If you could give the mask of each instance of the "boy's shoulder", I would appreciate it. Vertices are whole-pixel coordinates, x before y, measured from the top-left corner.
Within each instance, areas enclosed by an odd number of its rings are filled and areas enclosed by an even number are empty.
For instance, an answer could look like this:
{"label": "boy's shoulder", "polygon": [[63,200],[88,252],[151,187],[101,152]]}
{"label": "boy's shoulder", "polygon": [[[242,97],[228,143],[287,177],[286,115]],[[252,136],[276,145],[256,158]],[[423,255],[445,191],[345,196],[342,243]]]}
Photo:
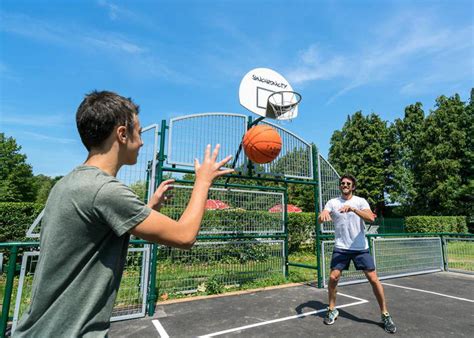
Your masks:
{"label": "boy's shoulder", "polygon": [[96,167],[82,165],[75,168],[69,173],[58,181],[53,188],[53,190],[56,194],[71,193],[89,195],[90,193],[94,194],[110,183],[116,183],[116,185],[123,185],[117,178],[108,174]]}
{"label": "boy's shoulder", "polygon": [[92,166],[81,165],[72,170],[65,178],[68,177],[71,179],[80,180],[91,183],[110,182],[121,182],[117,178],[108,174],[99,168]]}

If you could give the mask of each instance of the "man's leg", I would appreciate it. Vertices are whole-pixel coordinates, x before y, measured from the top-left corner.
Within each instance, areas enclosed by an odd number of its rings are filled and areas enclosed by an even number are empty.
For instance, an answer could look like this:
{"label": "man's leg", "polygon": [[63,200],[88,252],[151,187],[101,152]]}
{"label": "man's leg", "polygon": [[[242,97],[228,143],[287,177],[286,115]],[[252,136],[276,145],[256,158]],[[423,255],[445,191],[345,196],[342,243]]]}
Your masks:
{"label": "man's leg", "polygon": [[378,278],[377,274],[375,270],[365,270],[364,272],[366,276],[372,287],[375,296],[378,302],[381,311],[381,315],[385,331],[392,333],[396,333],[396,327],[390,315],[387,310],[387,307],[385,299],[383,287]]}
{"label": "man's leg", "polygon": [[336,291],[338,282],[341,275],[341,270],[332,269],[330,274],[329,281],[328,290],[329,304],[325,318],[324,323],[328,325],[333,325],[339,314],[338,309],[335,309],[336,299]]}
{"label": "man's leg", "polygon": [[336,305],[336,299],[337,285],[341,275],[341,271],[336,269],[332,269],[330,273],[329,281],[328,286],[329,307],[330,311],[334,309]]}
{"label": "man's leg", "polygon": [[364,272],[366,276],[372,287],[375,296],[379,305],[382,314],[383,313],[388,313],[387,309],[384,293],[383,287],[378,278],[377,274],[375,270],[367,271],[368,270],[364,271]]}
{"label": "man's leg", "polygon": [[350,262],[350,255],[348,255],[344,252],[339,249],[335,248],[332,257],[330,266],[331,270],[329,278],[328,289],[329,303],[324,323],[328,325],[333,325],[339,314],[338,310],[335,308],[336,300],[336,290],[338,282],[342,273],[342,270],[347,269]]}

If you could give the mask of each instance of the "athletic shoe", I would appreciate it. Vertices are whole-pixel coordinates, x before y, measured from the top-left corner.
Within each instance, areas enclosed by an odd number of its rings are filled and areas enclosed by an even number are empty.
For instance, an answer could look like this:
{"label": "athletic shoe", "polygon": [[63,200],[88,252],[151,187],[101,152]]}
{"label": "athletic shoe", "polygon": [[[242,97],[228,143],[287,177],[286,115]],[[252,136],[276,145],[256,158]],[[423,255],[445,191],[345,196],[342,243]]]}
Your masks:
{"label": "athletic shoe", "polygon": [[337,309],[330,310],[328,307],[327,310],[326,316],[324,319],[324,323],[327,325],[332,325],[338,317],[339,313]]}
{"label": "athletic shoe", "polygon": [[382,314],[382,320],[385,331],[389,333],[395,333],[396,331],[396,327],[394,322],[391,316],[387,313],[388,314]]}

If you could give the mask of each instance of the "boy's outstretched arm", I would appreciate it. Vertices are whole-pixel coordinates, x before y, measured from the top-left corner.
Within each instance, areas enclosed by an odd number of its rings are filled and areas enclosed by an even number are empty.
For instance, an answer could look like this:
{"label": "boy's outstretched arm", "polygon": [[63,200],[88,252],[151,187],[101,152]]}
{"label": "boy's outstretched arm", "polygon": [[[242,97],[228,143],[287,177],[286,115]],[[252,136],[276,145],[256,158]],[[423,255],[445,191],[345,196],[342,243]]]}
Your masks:
{"label": "boy's outstretched arm", "polygon": [[[187,249],[191,248],[196,239],[204,213],[209,189],[214,179],[220,176],[231,173],[235,170],[232,169],[220,170],[232,157],[228,156],[220,162],[216,162],[220,146],[217,145],[211,155],[211,146],[207,145],[202,165],[195,159],[195,182],[189,203],[178,221],[176,221],[154,210],[150,214],[142,223],[130,230],[130,233],[136,236],[149,241],[171,246]],[[166,190],[169,183],[160,186],[164,192],[160,192],[152,204],[158,205],[162,196]],[[153,208],[155,205],[149,205]]]}

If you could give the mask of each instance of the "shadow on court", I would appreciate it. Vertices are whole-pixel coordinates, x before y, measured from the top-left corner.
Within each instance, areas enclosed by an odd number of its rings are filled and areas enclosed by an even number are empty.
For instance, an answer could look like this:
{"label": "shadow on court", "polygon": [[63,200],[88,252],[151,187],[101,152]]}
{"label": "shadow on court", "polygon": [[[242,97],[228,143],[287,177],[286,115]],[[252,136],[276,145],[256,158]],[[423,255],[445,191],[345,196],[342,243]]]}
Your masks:
{"label": "shadow on court", "polygon": [[[307,285],[302,285],[252,292],[236,295],[157,305],[155,317],[112,323],[110,337],[185,337],[207,336],[284,337],[311,337],[315,336],[336,337],[377,337],[390,336],[381,326],[379,309],[369,283],[339,286],[337,300],[340,314],[334,325],[328,326],[323,323],[327,301],[327,291]],[[443,272],[386,280],[382,281],[390,311],[398,328],[396,336],[409,337],[470,337],[474,329],[474,275],[465,275]]]}

